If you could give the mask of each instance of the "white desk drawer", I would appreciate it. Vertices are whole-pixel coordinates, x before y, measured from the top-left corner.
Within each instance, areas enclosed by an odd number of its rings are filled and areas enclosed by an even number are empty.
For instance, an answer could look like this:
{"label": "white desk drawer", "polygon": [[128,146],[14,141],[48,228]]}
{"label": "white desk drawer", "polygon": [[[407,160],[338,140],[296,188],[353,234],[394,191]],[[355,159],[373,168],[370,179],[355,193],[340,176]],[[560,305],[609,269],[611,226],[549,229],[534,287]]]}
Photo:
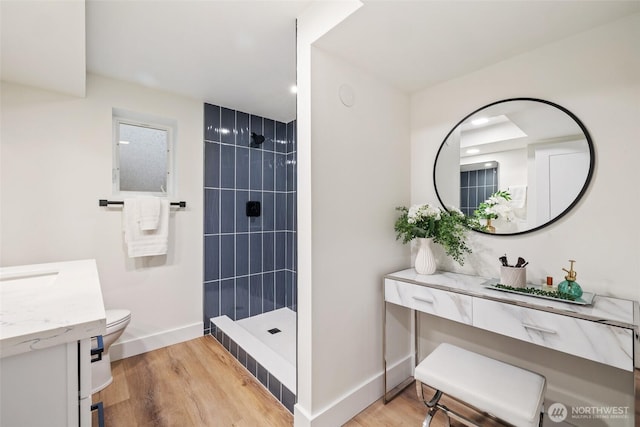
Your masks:
{"label": "white desk drawer", "polygon": [[517,306],[478,298],[473,298],[473,326],[521,340],[581,357],[633,372],[633,346],[632,331],[625,328],[600,324],[595,322]]}
{"label": "white desk drawer", "polygon": [[472,320],[472,297],[470,296],[440,290],[390,279],[385,279],[385,301],[410,308],[416,310],[466,324],[471,324]]}

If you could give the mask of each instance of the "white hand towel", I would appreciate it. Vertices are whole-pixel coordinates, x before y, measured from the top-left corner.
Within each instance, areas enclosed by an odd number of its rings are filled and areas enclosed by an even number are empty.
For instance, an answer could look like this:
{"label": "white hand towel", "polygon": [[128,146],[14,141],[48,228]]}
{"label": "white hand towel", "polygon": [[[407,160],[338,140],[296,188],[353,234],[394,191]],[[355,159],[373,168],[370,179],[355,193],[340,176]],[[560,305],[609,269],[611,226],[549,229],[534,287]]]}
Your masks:
{"label": "white hand towel", "polygon": [[124,199],[123,218],[123,224],[124,238],[128,251],[128,256],[132,258],[146,256],[163,255],[167,253],[168,243],[168,234],[169,202],[165,199],[160,200],[160,213],[158,227],[154,230],[145,231],[140,229],[139,214],[139,199],[136,198]]}
{"label": "white hand towel", "polygon": [[526,203],[527,187],[526,185],[519,185],[515,186],[511,186],[507,188],[511,196],[511,206],[516,209],[524,208]]}
{"label": "white hand towel", "polygon": [[157,229],[159,225],[161,208],[160,198],[151,196],[142,196],[137,199],[138,215],[138,219],[141,230],[145,231]]}

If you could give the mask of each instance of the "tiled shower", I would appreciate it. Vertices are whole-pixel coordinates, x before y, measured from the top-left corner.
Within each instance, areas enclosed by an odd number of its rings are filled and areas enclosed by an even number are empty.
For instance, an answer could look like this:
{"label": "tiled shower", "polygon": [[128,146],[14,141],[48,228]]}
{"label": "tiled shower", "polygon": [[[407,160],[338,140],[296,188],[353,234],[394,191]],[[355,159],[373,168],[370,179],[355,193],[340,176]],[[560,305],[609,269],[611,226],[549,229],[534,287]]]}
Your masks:
{"label": "tiled shower", "polygon": [[[295,121],[286,123],[210,104],[204,104],[204,212],[204,333],[209,334],[210,318],[225,314],[234,321],[284,307],[296,310],[297,291],[296,280],[296,159]],[[260,202],[261,212],[259,217],[247,217],[247,205],[249,201]],[[258,145],[252,139],[251,134],[264,135],[264,142]]]}

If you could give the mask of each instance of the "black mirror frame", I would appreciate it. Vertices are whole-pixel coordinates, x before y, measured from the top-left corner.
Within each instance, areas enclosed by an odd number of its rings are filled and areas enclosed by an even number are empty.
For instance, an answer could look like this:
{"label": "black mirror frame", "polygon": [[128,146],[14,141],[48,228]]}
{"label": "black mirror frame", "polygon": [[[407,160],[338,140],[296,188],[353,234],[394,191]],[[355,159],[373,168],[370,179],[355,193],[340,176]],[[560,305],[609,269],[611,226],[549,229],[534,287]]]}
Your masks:
{"label": "black mirror frame", "polygon": [[439,148],[434,161],[433,174],[433,183],[437,197],[442,207],[447,210],[438,190],[436,179],[436,166],[441,152],[447,140],[454,130],[470,117],[482,110],[498,104],[513,101],[530,101],[543,103],[554,107],[564,112],[576,122],[584,134],[588,144],[590,159],[589,170],[585,182],[580,191],[572,203],[563,211],[555,217],[545,223],[530,229],[513,233],[504,233],[498,234],[472,228],[473,231],[483,234],[494,236],[511,236],[531,233],[546,227],[554,223],[564,216],[577,205],[586,191],[592,179],[595,167],[595,151],[592,139],[586,127],[577,116],[567,109],[553,102],[537,98],[523,97],[517,97],[496,101],[483,106],[475,110],[463,118],[448,132]]}

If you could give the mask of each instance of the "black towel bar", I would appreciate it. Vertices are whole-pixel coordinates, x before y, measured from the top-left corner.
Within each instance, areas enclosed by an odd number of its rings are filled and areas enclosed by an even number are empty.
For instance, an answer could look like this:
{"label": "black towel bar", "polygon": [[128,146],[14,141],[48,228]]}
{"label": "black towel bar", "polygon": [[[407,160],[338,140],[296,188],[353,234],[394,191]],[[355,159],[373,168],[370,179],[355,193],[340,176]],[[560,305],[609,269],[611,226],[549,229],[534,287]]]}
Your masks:
{"label": "black towel bar", "polygon": [[[113,205],[124,205],[124,201],[112,201],[104,199],[99,199],[99,206],[104,207],[104,206]],[[171,202],[170,205],[173,206],[177,206],[180,208],[185,208],[186,206],[186,201],[180,201],[178,202]]]}

